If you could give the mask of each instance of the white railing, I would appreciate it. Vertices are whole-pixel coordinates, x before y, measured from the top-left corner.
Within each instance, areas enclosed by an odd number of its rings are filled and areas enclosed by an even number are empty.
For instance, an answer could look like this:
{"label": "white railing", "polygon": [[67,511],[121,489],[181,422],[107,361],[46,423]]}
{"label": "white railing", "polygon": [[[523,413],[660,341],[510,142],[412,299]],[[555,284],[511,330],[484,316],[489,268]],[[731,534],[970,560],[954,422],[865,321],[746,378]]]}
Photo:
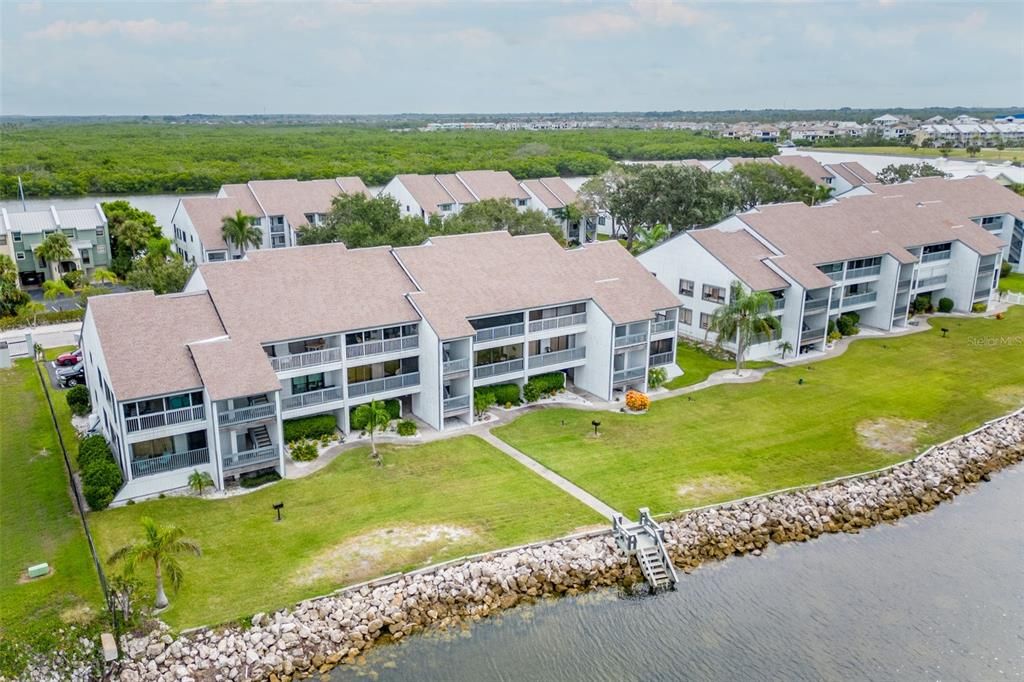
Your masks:
{"label": "white railing", "polygon": [[318,350],[270,358],[272,366],[275,371],[285,371],[310,367],[341,361],[341,348],[327,348]]}
{"label": "white railing", "polygon": [[448,375],[467,371],[469,370],[470,362],[469,357],[465,358],[460,358],[443,362],[443,371],[444,375]]}
{"label": "white railing", "polygon": [[801,333],[801,343],[805,342],[815,340],[825,335],[826,329],[824,326],[819,328],[803,330]]}
{"label": "white railing", "polygon": [[834,281],[841,281],[844,276],[844,271],[841,269],[837,271],[828,272],[824,272],[828,277]]}
{"label": "white railing", "polygon": [[666,332],[675,331],[676,327],[676,320],[672,319],[668,319],[666,320],[652,323],[651,328],[651,334],[658,334]]}
{"label": "white railing", "polygon": [[923,263],[941,261],[950,259],[951,255],[951,251],[949,250],[923,254],[920,262]]}
{"label": "white railing", "polygon": [[266,462],[278,461],[279,457],[277,446],[266,446],[268,447],[259,448],[233,453],[224,453],[222,456],[223,468],[226,470]]}
{"label": "white railing", "polygon": [[805,312],[814,311],[827,308],[829,304],[829,298],[819,298],[817,299],[806,299],[804,306]]}
{"label": "white railing", "polygon": [[411,372],[382,378],[348,384],[348,393],[349,397],[360,397],[366,395],[399,389],[411,386],[417,386],[420,382],[420,377],[419,372]]}
{"label": "white railing", "polygon": [[618,348],[647,342],[648,335],[645,332],[638,334],[631,334],[615,337],[614,347]]}
{"label": "white railing", "polygon": [[947,275],[940,275],[936,276],[919,279],[914,289],[920,289],[926,287],[943,284],[945,284],[947,280]]}
{"label": "white railing", "polygon": [[418,335],[413,335],[376,341],[372,341],[356,344],[346,346],[346,355],[350,358],[369,356],[401,351],[413,348],[418,348]]}
{"label": "white railing", "polygon": [[475,334],[474,339],[477,343],[510,337],[520,336],[524,334],[525,325],[522,323],[514,323],[516,324],[505,325],[478,330]]}
{"label": "white railing", "polygon": [[985,286],[985,287],[975,290],[974,295],[974,299],[976,300],[983,297],[986,298],[990,297],[991,293],[991,289],[989,286]]}
{"label": "white railing", "polygon": [[880,264],[874,266],[870,266],[850,269],[846,271],[846,280],[877,275],[879,275],[881,268]]}
{"label": "white railing", "polygon": [[470,397],[468,394],[444,399],[443,404],[444,412],[449,413],[469,408],[470,401]]}
{"label": "white railing", "polygon": [[205,420],[205,410],[203,405],[197,405],[173,410],[126,418],[126,428],[129,433],[144,430],[185,423],[194,421]]}
{"label": "white railing", "polygon": [[531,368],[564,363],[581,360],[585,358],[585,347],[582,346],[573,348],[557,351],[533,355],[529,357],[529,365]]}
{"label": "white railing", "polygon": [[614,372],[613,377],[613,383],[621,383],[641,378],[645,375],[645,367],[637,367],[635,368],[630,368]]}
{"label": "white railing", "polygon": [[335,386],[319,390],[302,393],[287,397],[282,399],[282,410],[292,409],[336,401],[342,399],[342,391],[341,387]]}
{"label": "white railing", "polygon": [[224,426],[273,417],[275,414],[275,405],[272,403],[265,403],[232,409],[218,414],[219,425]]}
{"label": "white railing", "polygon": [[843,298],[840,307],[845,307],[857,305],[874,302],[877,298],[877,292],[873,291],[865,293],[847,296]]}
{"label": "white railing", "polygon": [[529,332],[535,332],[586,324],[587,319],[586,312],[573,314],[532,321],[529,324]]}
{"label": "white railing", "polygon": [[663,353],[651,354],[649,358],[649,365],[654,366],[672,364],[674,360],[672,352],[667,352]]}
{"label": "white railing", "polygon": [[209,448],[200,448],[180,453],[171,453],[156,457],[141,459],[132,459],[131,468],[133,478],[162,473],[209,463]]}
{"label": "white railing", "polygon": [[485,378],[522,371],[524,367],[524,361],[521,357],[517,359],[489,364],[474,366],[474,378],[478,379]]}

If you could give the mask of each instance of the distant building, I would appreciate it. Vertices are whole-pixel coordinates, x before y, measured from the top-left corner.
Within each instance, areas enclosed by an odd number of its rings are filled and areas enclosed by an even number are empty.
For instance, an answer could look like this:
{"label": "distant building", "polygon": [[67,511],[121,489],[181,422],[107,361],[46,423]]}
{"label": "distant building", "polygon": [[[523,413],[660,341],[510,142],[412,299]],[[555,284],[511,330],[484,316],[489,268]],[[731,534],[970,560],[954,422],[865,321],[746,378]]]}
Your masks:
{"label": "distant building", "polygon": [[425,220],[436,214],[442,217],[458,213],[464,206],[485,199],[508,199],[520,210],[527,210],[530,206],[530,196],[514,177],[506,171],[476,170],[440,175],[428,175],[406,174],[396,176],[381,190],[381,194],[394,198],[399,204],[402,215],[419,217]]}
{"label": "distant building", "polygon": [[98,268],[109,268],[112,257],[108,222],[99,204],[91,208],[73,209],[58,209],[54,207],[43,211],[13,212],[0,208],[0,250],[7,252],[16,264],[21,286],[39,285],[51,277],[50,265],[35,255],[35,250],[49,234],[60,232],[68,236],[72,253],[70,258],[59,263],[57,269],[62,275],[77,269],[89,273]]}

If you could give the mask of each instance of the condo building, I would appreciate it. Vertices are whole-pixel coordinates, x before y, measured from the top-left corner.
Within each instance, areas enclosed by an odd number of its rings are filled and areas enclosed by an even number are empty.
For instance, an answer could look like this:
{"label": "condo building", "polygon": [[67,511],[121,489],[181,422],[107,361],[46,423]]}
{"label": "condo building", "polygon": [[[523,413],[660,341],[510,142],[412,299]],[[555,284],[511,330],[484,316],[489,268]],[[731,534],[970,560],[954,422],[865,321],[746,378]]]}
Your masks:
{"label": "condo building", "polygon": [[[1024,215],[1024,199],[988,178],[977,176],[960,180],[928,179],[892,186],[870,185],[863,194],[812,207],[799,203],[762,206],[731,217],[714,226],[683,233],[638,256],[639,261],[678,296],[681,335],[704,341],[716,341],[708,329],[713,312],[727,301],[731,283],[738,280],[746,290],[769,292],[774,298],[771,312],[781,320],[781,333],[758,339],[749,349],[749,358],[778,357],[783,343],[799,354],[824,350],[830,321],[847,312],[857,312],[861,326],[889,332],[907,325],[912,300],[921,295],[936,303],[943,298],[952,299],[955,312],[970,312],[977,303],[987,303],[998,282],[1000,264],[1006,252],[1014,249],[1004,241],[1010,230],[1017,230]],[[736,344],[729,340],[722,345],[733,350]]]}
{"label": "condo building", "polygon": [[61,274],[79,270],[90,273],[97,268],[109,268],[111,259],[110,238],[108,222],[99,204],[89,208],[71,209],[58,209],[52,206],[48,210],[20,212],[0,208],[0,253],[6,253],[15,261],[21,286],[41,285],[43,281],[52,278],[51,265],[36,255],[35,250],[50,234],[60,232],[67,236],[71,247],[70,256],[56,265],[56,271]]}
{"label": "condo building", "polygon": [[249,252],[240,260],[200,265],[181,294],[158,296],[149,291],[91,297],[83,324],[82,345],[94,410],[127,480],[114,503],[183,487],[193,470],[207,471],[219,487],[240,476],[270,468],[284,474],[283,421],[316,414],[332,414],[343,434],[351,432],[351,410],[371,400],[398,400],[402,413],[440,431],[473,423],[474,392],[492,384],[524,384],[533,375],[561,371],[569,387],[607,401],[630,388],[645,389],[649,368],[674,363],[678,300],[614,240],[564,251],[548,234],[515,237],[500,232],[437,237],[415,247],[351,249],[331,244]]}

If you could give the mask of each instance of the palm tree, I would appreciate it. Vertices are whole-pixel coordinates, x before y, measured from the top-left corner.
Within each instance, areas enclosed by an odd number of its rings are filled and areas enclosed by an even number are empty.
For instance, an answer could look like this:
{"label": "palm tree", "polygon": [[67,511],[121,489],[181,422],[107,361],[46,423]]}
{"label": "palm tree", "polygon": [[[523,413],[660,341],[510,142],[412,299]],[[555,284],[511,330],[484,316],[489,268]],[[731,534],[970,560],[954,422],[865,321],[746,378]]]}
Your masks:
{"label": "palm tree", "polygon": [[371,442],[371,455],[379,467],[382,466],[383,462],[376,448],[374,435],[377,430],[383,431],[387,426],[390,421],[390,416],[383,402],[373,401],[369,403],[358,406],[353,414],[353,418],[358,422],[365,422],[365,429],[369,434]]}
{"label": "palm tree", "polygon": [[49,300],[53,300],[61,296],[67,296],[69,297],[74,295],[73,289],[66,284],[63,279],[48,280],[43,282],[44,299]]}
{"label": "palm tree", "polygon": [[155,606],[159,609],[168,606],[168,601],[164,588],[164,574],[165,572],[175,592],[179,589],[183,578],[183,572],[177,556],[181,554],[190,553],[201,557],[201,550],[196,542],[183,538],[183,531],[175,526],[158,526],[151,517],[141,517],[141,523],[144,533],[141,542],[132,542],[116,550],[108,559],[108,564],[123,562],[126,575],[131,575],[138,564],[142,562],[153,561],[155,566],[156,593]]}
{"label": "palm tree", "polygon": [[225,241],[236,246],[243,257],[248,246],[258,247],[262,244],[263,234],[260,229],[252,226],[252,217],[243,214],[241,210],[237,210],[235,216],[227,216],[222,219],[222,235]]}
{"label": "palm tree", "polygon": [[214,482],[211,476],[208,472],[201,472],[195,469],[192,474],[189,475],[188,482],[189,487],[194,490],[201,496],[203,495],[205,488],[214,486]]}
{"label": "palm tree", "polygon": [[824,201],[831,199],[832,195],[832,188],[827,185],[816,185],[811,197],[811,205],[813,206]]}
{"label": "palm tree", "polygon": [[51,279],[59,281],[59,266],[61,261],[69,260],[74,256],[69,238],[63,232],[56,232],[47,236],[34,250],[36,257],[45,260],[49,265],[51,272]]}
{"label": "palm tree", "polygon": [[781,326],[778,319],[772,313],[775,303],[774,297],[768,292],[747,292],[739,281],[733,281],[730,288],[730,294],[728,302],[716,309],[709,320],[707,333],[717,333],[716,345],[720,346],[727,340],[734,340],[736,344],[736,375],[741,372],[744,354],[749,346],[758,335],[766,334],[770,339]]}
{"label": "palm tree", "polygon": [[39,301],[30,300],[22,305],[18,310],[18,314],[25,317],[30,316],[32,317],[32,325],[33,327],[37,326],[37,322],[38,314],[45,312],[46,308],[44,304],[37,302]]}
{"label": "palm tree", "polygon": [[651,227],[642,229],[638,232],[634,246],[634,252],[639,253],[650,249],[666,239],[670,236],[670,231],[665,224],[658,223]]}
{"label": "palm tree", "polygon": [[146,244],[150,236],[144,225],[138,220],[129,219],[114,225],[112,230],[113,236],[119,244],[122,244],[130,250],[133,261],[138,253]]}
{"label": "palm tree", "polygon": [[116,284],[119,280],[118,276],[113,271],[103,268],[95,268],[90,275],[90,281],[93,283],[103,283]]}
{"label": "palm tree", "polygon": [[784,341],[779,343],[776,348],[781,351],[782,355],[782,359],[785,359],[787,353],[791,353],[793,350],[792,344],[788,341]]}

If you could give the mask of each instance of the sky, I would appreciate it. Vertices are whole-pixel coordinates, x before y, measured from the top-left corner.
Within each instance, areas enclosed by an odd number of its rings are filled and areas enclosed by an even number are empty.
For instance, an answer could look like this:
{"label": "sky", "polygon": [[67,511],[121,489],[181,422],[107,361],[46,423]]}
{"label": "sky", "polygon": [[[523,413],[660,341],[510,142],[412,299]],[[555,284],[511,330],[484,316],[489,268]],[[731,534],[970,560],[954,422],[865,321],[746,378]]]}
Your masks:
{"label": "sky", "polygon": [[1024,104],[1024,2],[820,1],[683,3],[670,0],[624,0],[617,2],[483,0],[463,1],[365,0],[361,2],[20,2],[0,0],[0,113],[7,115],[119,115],[279,113],[353,114],[688,110],[926,106],[1007,106]]}

